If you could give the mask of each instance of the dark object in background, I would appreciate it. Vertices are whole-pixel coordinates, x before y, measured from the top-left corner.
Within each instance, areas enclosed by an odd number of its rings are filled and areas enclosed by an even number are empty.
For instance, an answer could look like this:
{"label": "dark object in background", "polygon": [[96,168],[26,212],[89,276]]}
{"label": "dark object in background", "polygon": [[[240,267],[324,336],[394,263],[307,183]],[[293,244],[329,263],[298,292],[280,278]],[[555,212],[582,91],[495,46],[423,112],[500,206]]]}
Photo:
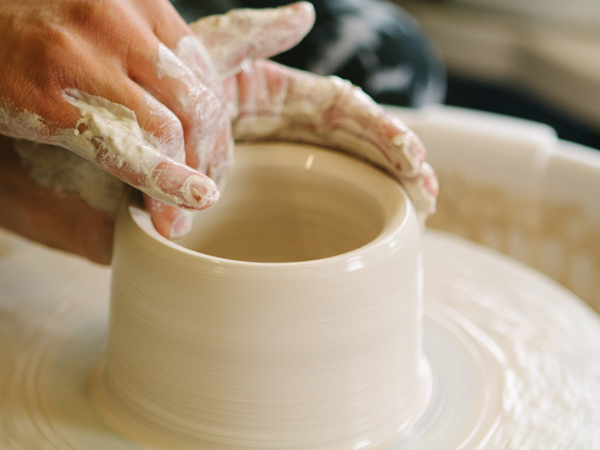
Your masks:
{"label": "dark object in background", "polygon": [[578,121],[563,112],[558,108],[545,104],[538,99],[516,88],[512,88],[469,78],[462,75],[449,73],[447,91],[446,104],[461,107],[486,111],[540,122],[548,125],[555,129],[559,138],[578,143],[593,148],[600,149],[600,132]]}
{"label": "dark object in background", "polygon": [[[337,75],[359,86],[379,103],[416,107],[426,104],[442,102],[445,96],[446,80],[444,68],[416,21],[400,8],[385,1],[377,0],[313,0],[316,13],[316,24],[305,39],[296,47],[272,59],[280,63],[322,75]],[[283,5],[290,2],[274,0],[173,0],[174,5],[186,20],[191,21],[208,14],[222,14],[233,8],[269,8]]]}

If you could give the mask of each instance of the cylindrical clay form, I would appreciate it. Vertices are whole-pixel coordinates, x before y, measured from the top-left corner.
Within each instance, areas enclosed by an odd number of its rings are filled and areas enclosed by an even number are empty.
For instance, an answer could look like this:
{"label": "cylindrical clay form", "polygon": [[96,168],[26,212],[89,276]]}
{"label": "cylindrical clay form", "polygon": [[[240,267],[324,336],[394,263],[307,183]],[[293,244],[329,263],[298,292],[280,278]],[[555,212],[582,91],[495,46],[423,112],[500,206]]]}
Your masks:
{"label": "cylindrical clay form", "polygon": [[95,404],[108,423],[124,434],[140,442],[176,448],[247,449],[375,449],[395,439],[417,418],[427,403],[429,374],[421,352],[422,279],[419,245],[420,232],[414,212],[404,191],[390,177],[350,157],[312,147],[277,144],[260,144],[236,148],[236,164],[219,204],[197,214],[191,234],[176,245],[158,235],[140,204],[133,199],[121,209],[117,230],[113,271],[109,344],[97,365],[92,387]]}

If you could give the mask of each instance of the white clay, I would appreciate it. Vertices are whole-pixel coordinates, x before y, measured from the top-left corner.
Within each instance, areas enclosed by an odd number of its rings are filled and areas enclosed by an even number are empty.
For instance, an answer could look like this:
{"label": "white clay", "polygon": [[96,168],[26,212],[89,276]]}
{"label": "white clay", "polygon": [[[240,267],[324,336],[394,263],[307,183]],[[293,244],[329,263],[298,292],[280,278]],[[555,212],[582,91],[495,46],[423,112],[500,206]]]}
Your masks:
{"label": "white clay", "polygon": [[[367,450],[398,438],[418,419],[427,402],[429,373],[422,356],[420,336],[422,278],[419,251],[420,230],[408,198],[393,180],[353,158],[312,147],[265,143],[240,149],[224,198],[209,210],[196,214],[194,230],[176,246],[156,233],[148,216],[135,204],[122,209],[118,220],[113,271],[112,313],[109,346],[99,365],[93,388],[96,404],[107,421],[128,436],[140,436],[142,441],[181,448],[264,449],[348,449],[367,439]],[[206,253],[192,253],[186,247]]]}
{"label": "white clay", "polygon": [[[591,450],[600,447],[600,324],[597,316],[578,299],[547,278],[496,253],[450,235],[427,230],[424,237],[425,287],[424,354],[431,368],[433,391],[425,412],[400,442],[381,450],[408,448],[435,450],[522,450],[526,449]],[[89,378],[98,355],[106,347],[110,270],[55,251],[0,234],[0,323],[0,447],[15,450],[75,448],[81,450],[118,450],[166,449],[158,446],[144,446],[113,431],[100,419],[89,397]]]}
{"label": "white clay", "polygon": [[[237,60],[240,54],[245,55],[245,60],[251,60],[261,56],[266,57],[279,53],[281,48],[290,48],[294,46],[309,32],[313,25],[315,16],[314,8],[307,1],[277,8],[251,9],[238,9],[230,11],[223,15],[215,15],[202,18],[191,24],[190,27],[196,36],[207,47],[221,77],[225,78],[234,74],[242,61]],[[265,28],[273,27],[273,24],[280,24],[276,34],[264,32]]]}
{"label": "white clay", "polygon": [[7,136],[19,139],[27,136],[31,136],[39,142],[47,140],[49,136],[48,129],[39,115],[26,111],[17,111],[12,103],[5,99],[0,99],[0,133]]}
{"label": "white clay", "polygon": [[[142,176],[142,185],[137,187],[158,199],[170,204],[183,205],[183,197],[193,208],[200,209],[218,199],[218,192],[213,182],[207,177],[194,177],[193,188],[203,196],[198,200],[189,195],[190,184],[183,185],[178,196],[165,193],[157,188],[156,180],[160,175],[154,170],[162,160],[148,134],[139,126],[134,112],[127,108],[104,99],[74,90],[66,90],[65,97],[71,104],[79,108],[82,115],[77,127],[85,126],[85,131],[64,132],[63,145],[86,159],[97,162],[101,167],[107,167],[113,164],[120,165],[128,163],[134,171]],[[107,151],[106,155],[98,160],[96,147],[93,142],[96,137],[103,138],[103,146]]]}
{"label": "white clay", "polygon": [[[115,281],[110,326],[108,322],[109,271],[64,254],[0,234],[0,442],[0,447],[17,450],[77,448],[81,450],[184,449],[220,448],[205,441],[222,442],[221,448],[281,448],[270,429],[253,426],[259,421],[278,424],[276,433],[293,437],[291,447],[323,449],[352,448],[395,450],[404,448],[461,450],[590,449],[600,448],[600,319],[573,295],[537,272],[497,254],[454,237],[427,231],[424,240],[424,272],[421,276],[414,217],[398,227],[411,232],[398,241],[385,237],[387,210],[395,203],[388,197],[382,204],[330,176],[310,178],[320,167],[320,154],[308,151],[294,162],[295,171],[258,171],[254,179],[239,173],[232,178],[229,193],[215,207],[199,213],[200,220],[181,248],[157,235],[144,211],[132,207],[131,234],[121,228]],[[309,262],[239,263],[218,256],[245,258],[227,252],[240,250],[241,245],[226,246],[236,236],[245,245],[246,259],[262,254],[251,247],[256,241],[269,258],[291,250]],[[255,148],[240,149],[239,166],[269,164],[294,158],[290,146],[271,145],[274,153],[264,155]],[[286,239],[287,223],[310,229],[326,217],[332,233],[312,246],[303,239]],[[277,183],[278,189],[268,189],[259,208],[243,204],[245,187],[259,184]],[[189,247],[217,255],[204,260],[214,268],[211,281],[189,272],[198,257]],[[386,411],[397,381],[403,395],[408,386],[413,404],[400,404],[394,419]],[[302,297],[313,283],[324,283],[325,276],[340,277],[330,296],[321,299],[322,289]],[[313,214],[293,215],[294,206],[277,218],[282,201],[314,208]],[[395,293],[406,302],[384,301],[381,289],[389,282],[402,284]],[[343,179],[373,181],[335,161]],[[218,217],[244,216],[244,226],[233,226],[234,235]],[[406,419],[414,423],[402,433],[392,434],[389,424]],[[315,201],[327,186],[337,192],[333,202]],[[396,253],[407,257],[386,265],[385,257]],[[230,237],[211,249],[217,232]],[[268,236],[268,240],[246,239],[247,232]],[[376,245],[388,250],[382,255],[368,253]],[[352,301],[347,297],[366,291],[370,296]],[[323,378],[309,376],[322,369],[329,369]],[[267,222],[248,220],[254,211]],[[377,172],[377,182],[394,183]],[[298,190],[294,173],[306,182]],[[292,279],[298,281],[294,288],[281,287]],[[295,301],[284,305],[286,295],[295,296]],[[378,445],[380,437],[389,436],[389,442]],[[107,377],[103,364],[113,365]],[[334,270],[345,253],[345,264]],[[318,252],[302,255],[308,247]],[[418,299],[423,294],[424,315]],[[108,344],[108,354],[98,359]],[[194,280],[202,285],[189,289]],[[275,417],[265,415],[276,408]]]}
{"label": "white clay", "polygon": [[198,166],[193,168],[200,172],[208,175],[216,184],[220,184],[233,160],[233,143],[231,135],[228,141],[219,143],[222,148],[217,145],[217,138],[219,134],[224,132],[231,134],[231,123],[221,80],[214,68],[210,56],[200,41],[193,36],[184,36],[178,42],[173,52],[160,43],[155,68],[159,78],[168,77],[175,79],[180,85],[173,94],[181,109],[185,111],[190,121],[188,140],[192,135],[195,143],[194,149],[198,162]]}
{"label": "white clay", "polygon": [[159,42],[158,51],[158,55],[155,64],[155,70],[159,79],[164,77],[177,78],[181,78],[190,75],[190,68],[183,63],[170,49],[163,44]]}

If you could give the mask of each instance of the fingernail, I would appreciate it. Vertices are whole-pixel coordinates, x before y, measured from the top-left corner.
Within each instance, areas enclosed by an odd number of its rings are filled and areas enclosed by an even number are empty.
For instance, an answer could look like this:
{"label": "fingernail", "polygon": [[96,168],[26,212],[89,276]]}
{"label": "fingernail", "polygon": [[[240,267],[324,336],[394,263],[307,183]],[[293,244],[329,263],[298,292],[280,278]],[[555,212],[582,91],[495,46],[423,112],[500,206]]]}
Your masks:
{"label": "fingernail", "polygon": [[191,175],[185,182],[180,191],[185,202],[184,206],[193,209],[199,210],[207,208],[216,202],[219,198],[219,192],[217,186],[209,177],[196,175]]}

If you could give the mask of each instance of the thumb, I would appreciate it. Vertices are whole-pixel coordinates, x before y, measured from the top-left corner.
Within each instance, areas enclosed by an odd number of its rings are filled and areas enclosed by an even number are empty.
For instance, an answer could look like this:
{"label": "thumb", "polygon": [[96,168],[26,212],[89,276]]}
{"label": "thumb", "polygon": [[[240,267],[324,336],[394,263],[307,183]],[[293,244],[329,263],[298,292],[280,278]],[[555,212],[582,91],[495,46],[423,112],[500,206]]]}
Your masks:
{"label": "thumb", "polygon": [[298,2],[286,6],[270,9],[241,9],[233,10],[224,15],[207,16],[189,25],[196,37],[200,39],[210,54],[220,75],[225,78],[239,71],[244,61],[271,57],[291,48],[301,41],[314,25],[315,13],[313,6],[307,2]]}

